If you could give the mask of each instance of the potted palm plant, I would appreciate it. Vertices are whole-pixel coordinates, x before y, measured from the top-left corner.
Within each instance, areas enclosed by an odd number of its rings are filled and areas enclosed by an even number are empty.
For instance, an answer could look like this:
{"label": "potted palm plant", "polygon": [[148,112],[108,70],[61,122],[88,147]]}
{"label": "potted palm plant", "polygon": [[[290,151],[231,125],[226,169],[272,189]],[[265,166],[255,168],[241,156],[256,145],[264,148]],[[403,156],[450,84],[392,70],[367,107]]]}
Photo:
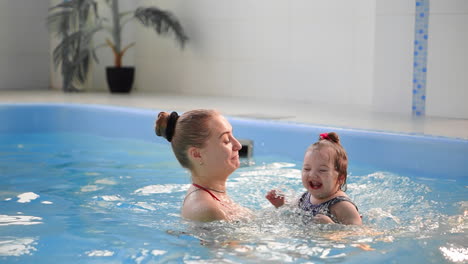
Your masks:
{"label": "potted palm plant", "polygon": [[[137,21],[143,26],[153,28],[158,35],[164,35],[173,34],[182,49],[188,39],[178,19],[171,13],[153,6],[147,7],[140,7],[132,11],[120,12],[119,5],[119,0],[70,0],[51,7],[48,19],[48,24],[51,31],[56,33],[61,40],[53,52],[53,59],[55,67],[61,66],[61,70],[64,82],[64,90],[76,90],[74,83],[83,83],[89,73],[89,65],[93,59],[99,63],[96,53],[97,49],[106,45],[110,47],[114,54],[114,66],[106,68],[106,76],[110,91],[124,93],[130,92],[132,87],[135,67],[124,67],[121,60],[129,48],[134,47],[135,41],[122,46],[122,29],[128,22]],[[105,29],[110,35],[105,44],[94,46],[92,41],[95,34]],[[110,7],[111,19],[100,17],[97,5],[104,2]]]}

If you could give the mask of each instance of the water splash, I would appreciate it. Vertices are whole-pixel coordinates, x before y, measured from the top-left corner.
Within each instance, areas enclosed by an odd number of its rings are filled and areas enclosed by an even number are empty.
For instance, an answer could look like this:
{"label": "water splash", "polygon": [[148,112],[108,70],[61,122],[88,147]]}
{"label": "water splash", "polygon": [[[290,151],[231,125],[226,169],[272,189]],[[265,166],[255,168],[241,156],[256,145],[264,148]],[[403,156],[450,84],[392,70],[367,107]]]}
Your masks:
{"label": "water splash", "polygon": [[[262,204],[253,221],[229,223],[224,221],[202,224],[186,223],[187,229],[178,233],[196,238],[204,246],[210,249],[219,259],[237,261],[246,259],[288,263],[304,260],[322,262],[329,259],[341,260],[360,255],[367,251],[387,251],[391,244],[401,240],[412,239],[427,241],[432,241],[449,229],[455,232],[464,232],[459,216],[455,219],[440,212],[440,203],[427,198],[432,191],[427,185],[416,182],[407,177],[386,172],[377,172],[366,175],[353,176],[348,187],[348,194],[357,204],[363,216],[364,227],[355,226],[303,224],[293,206],[276,209],[264,201],[264,195],[267,190],[279,185],[291,199],[304,191],[300,182],[300,171],[292,166],[277,166],[277,164],[265,164],[252,167],[246,171],[242,171],[230,181],[228,186],[233,197],[241,197],[238,202],[242,204]],[[449,224],[446,220],[454,222],[459,224]]]}

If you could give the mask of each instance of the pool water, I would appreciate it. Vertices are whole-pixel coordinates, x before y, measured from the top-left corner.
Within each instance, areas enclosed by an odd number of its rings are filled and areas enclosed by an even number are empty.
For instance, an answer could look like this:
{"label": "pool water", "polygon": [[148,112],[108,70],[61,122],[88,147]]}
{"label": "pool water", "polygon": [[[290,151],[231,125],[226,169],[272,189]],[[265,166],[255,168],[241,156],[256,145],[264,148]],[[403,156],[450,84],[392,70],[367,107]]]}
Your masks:
{"label": "pool water", "polygon": [[135,263],[403,263],[459,263],[468,261],[468,252],[466,236],[468,203],[466,178],[450,179],[398,174],[394,172],[357,167],[350,161],[347,193],[354,200],[363,216],[364,227],[348,227],[336,225],[304,225],[291,208],[274,209],[264,197],[268,189],[281,188],[291,200],[303,192],[300,176],[301,160],[272,155],[260,155],[248,160],[242,160],[242,166],[228,180],[228,192],[235,201],[255,211],[256,218],[250,222],[196,224],[181,219],[179,210],[190,181],[190,174],[179,166],[168,144],[134,139],[106,137],[84,133],[64,132],[20,133],[0,134],[0,263]]}

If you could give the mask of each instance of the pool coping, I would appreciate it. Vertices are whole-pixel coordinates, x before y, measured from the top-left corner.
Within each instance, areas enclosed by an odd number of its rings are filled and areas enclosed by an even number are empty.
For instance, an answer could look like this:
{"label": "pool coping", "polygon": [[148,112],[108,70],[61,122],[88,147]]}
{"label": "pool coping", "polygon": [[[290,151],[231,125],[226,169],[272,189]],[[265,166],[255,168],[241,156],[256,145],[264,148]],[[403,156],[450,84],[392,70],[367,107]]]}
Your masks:
{"label": "pool coping", "polygon": [[[441,135],[433,135],[416,132],[407,132],[391,131],[379,129],[374,129],[351,127],[337,126],[328,124],[310,123],[291,120],[271,119],[259,117],[238,116],[224,115],[230,120],[239,120],[251,122],[258,121],[271,124],[315,127],[320,127],[332,131],[337,129],[340,130],[354,132],[375,133],[383,135],[398,136],[403,136],[417,138],[426,138],[435,140],[439,139],[444,140],[464,142],[468,142],[468,138],[458,137],[453,137]],[[51,102],[24,102],[4,103],[0,102],[0,107],[5,106],[54,106],[77,107],[93,107],[99,109],[126,111],[137,113],[151,114],[155,114],[160,111],[168,111],[163,109],[157,109],[143,108],[131,106],[111,105],[106,104],[86,103]],[[183,113],[185,111],[181,111],[179,114]]]}
{"label": "pool coping", "polygon": [[185,111],[197,108],[210,108],[219,110],[223,114],[230,117],[300,123],[322,126],[356,129],[360,130],[377,131],[385,133],[399,133],[463,139],[468,139],[468,119],[461,119],[421,116],[417,117],[410,114],[388,113],[377,112],[364,107],[348,106],[341,106],[319,103],[292,101],[277,101],[265,99],[220,97],[214,96],[198,96],[132,92],[131,94],[113,94],[102,92],[64,93],[60,91],[48,90],[44,91],[40,90],[32,91],[27,91],[0,91],[0,103],[10,104],[27,103],[52,103],[75,104],[119,106],[154,110],[177,111]]}

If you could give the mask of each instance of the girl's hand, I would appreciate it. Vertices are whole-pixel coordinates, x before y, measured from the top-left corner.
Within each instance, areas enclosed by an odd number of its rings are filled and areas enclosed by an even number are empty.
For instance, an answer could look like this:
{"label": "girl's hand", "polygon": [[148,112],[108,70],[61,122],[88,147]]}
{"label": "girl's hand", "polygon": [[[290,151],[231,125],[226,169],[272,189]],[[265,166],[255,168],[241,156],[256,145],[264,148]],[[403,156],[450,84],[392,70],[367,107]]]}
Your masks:
{"label": "girl's hand", "polygon": [[285,202],[285,199],[284,194],[276,190],[270,190],[265,197],[268,201],[277,208],[282,206]]}
{"label": "girl's hand", "polygon": [[334,223],[334,221],[329,217],[325,215],[321,214],[317,214],[317,215],[313,217],[314,222],[320,224],[327,224]]}

